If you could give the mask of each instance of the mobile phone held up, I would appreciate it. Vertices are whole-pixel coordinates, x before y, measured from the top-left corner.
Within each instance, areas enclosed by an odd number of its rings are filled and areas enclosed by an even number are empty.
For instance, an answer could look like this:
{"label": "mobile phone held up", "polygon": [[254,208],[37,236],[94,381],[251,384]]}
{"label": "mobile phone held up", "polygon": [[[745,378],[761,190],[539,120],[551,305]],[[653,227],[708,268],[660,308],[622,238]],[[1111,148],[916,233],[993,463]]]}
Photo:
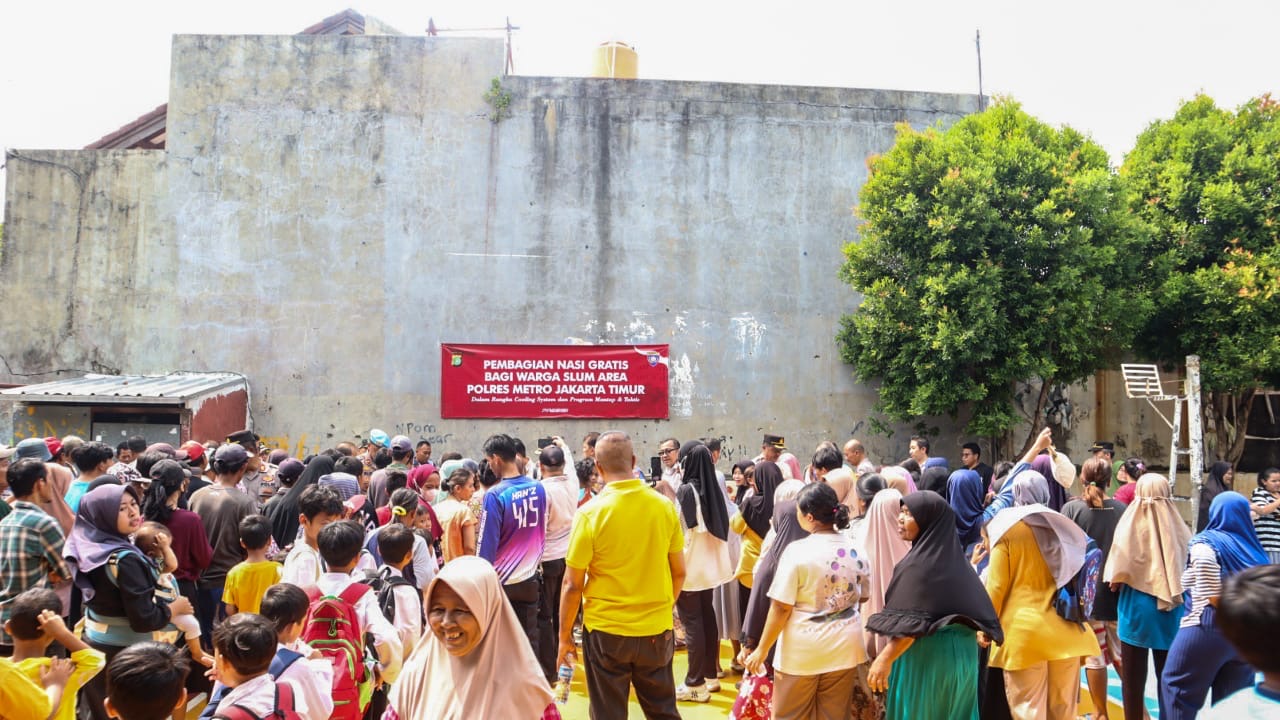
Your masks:
{"label": "mobile phone held up", "polygon": [[656,483],[661,478],[662,472],[661,462],[659,456],[651,456],[650,461],[650,479],[651,483]]}
{"label": "mobile phone held up", "polygon": [[544,437],[538,439],[538,448],[543,449],[553,444],[553,437]]}

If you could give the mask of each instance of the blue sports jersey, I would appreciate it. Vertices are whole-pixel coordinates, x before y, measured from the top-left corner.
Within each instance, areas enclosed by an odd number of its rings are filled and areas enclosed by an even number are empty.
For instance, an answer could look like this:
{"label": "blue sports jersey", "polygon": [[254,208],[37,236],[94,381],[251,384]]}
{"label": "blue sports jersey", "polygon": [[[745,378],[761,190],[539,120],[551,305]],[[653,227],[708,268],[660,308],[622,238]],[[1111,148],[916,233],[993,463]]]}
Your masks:
{"label": "blue sports jersey", "polygon": [[525,475],[503,480],[484,494],[482,515],[480,519],[478,555],[492,563],[503,585],[519,583],[533,578],[540,565],[545,544],[546,502],[545,489]]}

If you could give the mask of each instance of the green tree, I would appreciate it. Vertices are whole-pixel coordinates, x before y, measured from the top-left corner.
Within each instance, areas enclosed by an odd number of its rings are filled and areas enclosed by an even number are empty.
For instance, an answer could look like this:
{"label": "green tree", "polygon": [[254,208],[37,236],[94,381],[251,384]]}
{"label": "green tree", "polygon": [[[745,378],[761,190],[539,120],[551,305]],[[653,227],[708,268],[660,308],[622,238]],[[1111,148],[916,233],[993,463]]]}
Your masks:
{"label": "green tree", "polygon": [[[907,421],[922,415],[954,415],[967,403],[973,410],[966,432],[1006,438],[1020,421],[1033,424],[1025,448],[1042,422],[1052,386],[1080,382],[1113,362],[1109,352],[1117,339],[1128,338],[1147,312],[1141,295],[1126,292],[1127,279],[1139,261],[1143,235],[1104,150],[1074,130],[1053,128],[1026,114],[1016,102],[1004,100],[945,129],[914,130],[901,125],[894,148],[870,161],[870,175],[860,194],[861,241],[847,245],[841,277],[864,296],[858,311],[844,318],[837,339],[842,355],[861,381],[881,380],[878,410],[893,420]],[[1041,383],[1031,412],[1022,409],[1018,386],[1035,378]]]}
{"label": "green tree", "polygon": [[1280,207],[1280,104],[1265,96],[1246,103],[1235,112],[1220,109],[1203,94],[1183,104],[1171,119],[1154,123],[1141,134],[1120,171],[1133,191],[1133,209],[1153,230],[1149,282],[1155,310],[1139,333],[1134,352],[1166,364],[1180,365],[1190,353],[1201,357],[1203,403],[1209,449],[1216,458],[1236,462],[1244,453],[1246,427],[1254,398],[1260,388],[1280,386]]}

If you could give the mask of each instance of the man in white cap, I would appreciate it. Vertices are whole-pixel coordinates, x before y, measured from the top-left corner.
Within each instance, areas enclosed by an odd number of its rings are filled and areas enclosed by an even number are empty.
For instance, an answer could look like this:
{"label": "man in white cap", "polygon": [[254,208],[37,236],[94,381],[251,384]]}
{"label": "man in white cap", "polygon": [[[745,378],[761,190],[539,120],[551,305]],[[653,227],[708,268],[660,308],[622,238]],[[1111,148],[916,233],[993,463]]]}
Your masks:
{"label": "man in white cap", "polygon": [[368,466],[372,466],[377,451],[381,448],[387,448],[390,443],[390,437],[382,430],[374,428],[369,431],[368,439],[362,447],[362,451],[358,457]]}

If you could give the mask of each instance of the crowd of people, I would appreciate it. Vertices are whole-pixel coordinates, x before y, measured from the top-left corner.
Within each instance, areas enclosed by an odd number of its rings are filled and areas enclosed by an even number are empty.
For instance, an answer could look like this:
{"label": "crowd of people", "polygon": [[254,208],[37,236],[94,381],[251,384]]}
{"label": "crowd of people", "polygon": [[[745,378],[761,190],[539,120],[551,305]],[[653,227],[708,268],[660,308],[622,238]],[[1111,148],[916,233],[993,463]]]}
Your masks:
{"label": "crowd of people", "polygon": [[[907,461],[878,465],[858,440],[818,445],[803,466],[780,435],[764,434],[759,456],[720,470],[720,440],[665,438],[645,468],[625,432],[590,433],[574,448],[561,437],[541,438],[532,452],[517,438],[495,433],[470,458],[374,429],[362,444],[344,443],[302,459],[264,446],[250,429],[210,443],[152,444],[137,436],[115,447],[74,437],[26,439],[0,453],[0,718],[185,718],[188,697],[207,697],[202,717],[421,720],[444,718],[556,719],[575,667],[582,667],[592,719],[626,718],[632,691],[647,718],[679,718],[679,704],[733,698],[732,718],[862,719],[1076,718],[1083,669],[1096,718],[1106,718],[1108,665],[1120,676],[1125,719],[1144,718],[1149,662],[1155,665],[1161,719],[1276,717],[1280,703],[1280,469],[1265,469],[1249,496],[1236,492],[1230,464],[1212,465],[1195,534],[1179,513],[1167,478],[1148,471],[1142,458],[1116,459],[1110,443],[1097,442],[1079,467],[1056,449],[1046,429],[1017,463],[985,464],[979,444],[965,443],[954,471],[923,436],[910,438]],[[672,658],[682,649],[688,670],[677,683]]]}

